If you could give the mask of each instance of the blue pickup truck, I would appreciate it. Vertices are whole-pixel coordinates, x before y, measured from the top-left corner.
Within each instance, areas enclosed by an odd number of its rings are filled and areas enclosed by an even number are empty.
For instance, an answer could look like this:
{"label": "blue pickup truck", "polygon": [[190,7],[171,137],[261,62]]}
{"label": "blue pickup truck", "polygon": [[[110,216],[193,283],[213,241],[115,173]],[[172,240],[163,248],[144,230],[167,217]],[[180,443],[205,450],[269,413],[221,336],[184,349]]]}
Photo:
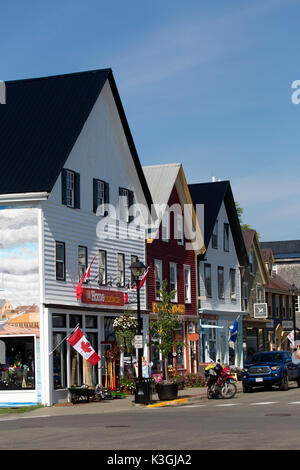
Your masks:
{"label": "blue pickup truck", "polygon": [[293,354],[289,351],[272,351],[268,352],[257,352],[252,358],[250,363],[245,364],[242,373],[242,383],[244,392],[250,392],[255,387],[259,387],[270,388],[274,385],[279,386],[280,390],[288,390],[289,386],[289,381],[296,381],[298,386],[300,387],[300,365],[299,361],[293,360]]}

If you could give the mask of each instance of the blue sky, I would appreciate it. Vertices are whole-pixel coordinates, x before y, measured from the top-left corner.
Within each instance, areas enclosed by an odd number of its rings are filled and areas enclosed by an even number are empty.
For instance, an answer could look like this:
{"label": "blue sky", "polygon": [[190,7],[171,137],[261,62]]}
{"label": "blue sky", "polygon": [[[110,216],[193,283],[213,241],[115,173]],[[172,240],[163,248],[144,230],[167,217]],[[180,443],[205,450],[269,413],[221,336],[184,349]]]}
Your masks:
{"label": "blue sky", "polygon": [[142,165],[182,162],[188,182],[193,183],[210,181],[213,176],[221,180],[229,179],[236,199],[244,209],[243,219],[260,233],[262,240],[300,239],[300,161],[299,156],[300,106],[292,103],[292,82],[300,79],[300,4],[298,0],[195,0],[178,1],[136,0],[104,2],[100,0],[56,0],[49,2],[17,1],[1,3],[0,36],[1,80],[35,77],[108,67],[112,68]]}

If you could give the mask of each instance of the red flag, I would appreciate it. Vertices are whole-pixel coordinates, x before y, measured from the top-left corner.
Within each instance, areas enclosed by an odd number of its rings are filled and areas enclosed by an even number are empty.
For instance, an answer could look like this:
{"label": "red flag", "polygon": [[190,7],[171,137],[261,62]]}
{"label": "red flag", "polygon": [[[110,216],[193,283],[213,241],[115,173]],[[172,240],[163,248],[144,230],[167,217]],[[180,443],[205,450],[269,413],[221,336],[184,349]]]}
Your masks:
{"label": "red flag", "polygon": [[90,272],[91,266],[93,262],[96,257],[96,255],[95,255],[90,264],[86,270],[81,280],[78,284],[76,288],[76,292],[77,300],[78,300],[82,297],[83,291],[82,284],[85,280],[89,279],[90,275]]}
{"label": "red flag", "polygon": [[[140,283],[139,287],[141,288],[143,285],[147,277],[149,271],[149,267],[148,267],[145,272],[140,281]],[[135,288],[136,290],[136,287]]]}
{"label": "red flag", "polygon": [[100,357],[94,350],[88,341],[83,334],[79,327],[77,327],[74,333],[67,340],[71,346],[89,362],[93,365],[96,365],[101,358]]}

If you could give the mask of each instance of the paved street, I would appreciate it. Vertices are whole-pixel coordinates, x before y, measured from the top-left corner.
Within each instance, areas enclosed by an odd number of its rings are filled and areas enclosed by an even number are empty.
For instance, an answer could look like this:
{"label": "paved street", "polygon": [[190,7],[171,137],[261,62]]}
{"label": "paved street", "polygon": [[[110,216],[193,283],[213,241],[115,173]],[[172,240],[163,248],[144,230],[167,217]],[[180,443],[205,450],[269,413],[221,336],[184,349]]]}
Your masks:
{"label": "paved street", "polygon": [[89,404],[57,410],[47,408],[21,415],[3,415],[0,419],[0,449],[34,449],[135,450],[160,450],[249,449],[278,449],[282,450],[300,449],[300,389],[292,386],[289,391],[283,392],[275,389],[270,392],[258,391],[248,394],[239,393],[233,400],[211,400],[196,398],[185,405],[159,408],[147,408],[136,406],[128,407],[121,401],[114,404],[114,412],[111,407],[104,412],[104,404]]}

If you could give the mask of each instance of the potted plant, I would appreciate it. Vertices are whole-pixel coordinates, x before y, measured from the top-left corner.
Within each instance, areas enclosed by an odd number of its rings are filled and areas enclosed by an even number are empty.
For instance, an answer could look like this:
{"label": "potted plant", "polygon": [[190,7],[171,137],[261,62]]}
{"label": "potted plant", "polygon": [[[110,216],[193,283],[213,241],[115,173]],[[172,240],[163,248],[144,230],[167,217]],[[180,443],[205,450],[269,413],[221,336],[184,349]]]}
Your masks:
{"label": "potted plant", "polygon": [[178,346],[182,346],[182,342],[174,341],[174,331],[178,328],[180,321],[178,316],[172,312],[172,300],[175,296],[176,292],[175,290],[168,292],[167,285],[167,280],[163,280],[161,288],[159,292],[160,296],[160,303],[157,316],[157,319],[150,322],[149,330],[150,336],[150,344],[158,348],[162,355],[163,369],[163,380],[156,384],[156,390],[160,400],[167,400],[176,399],[178,395],[178,381],[169,376],[167,360],[169,354],[173,352],[174,345]]}

